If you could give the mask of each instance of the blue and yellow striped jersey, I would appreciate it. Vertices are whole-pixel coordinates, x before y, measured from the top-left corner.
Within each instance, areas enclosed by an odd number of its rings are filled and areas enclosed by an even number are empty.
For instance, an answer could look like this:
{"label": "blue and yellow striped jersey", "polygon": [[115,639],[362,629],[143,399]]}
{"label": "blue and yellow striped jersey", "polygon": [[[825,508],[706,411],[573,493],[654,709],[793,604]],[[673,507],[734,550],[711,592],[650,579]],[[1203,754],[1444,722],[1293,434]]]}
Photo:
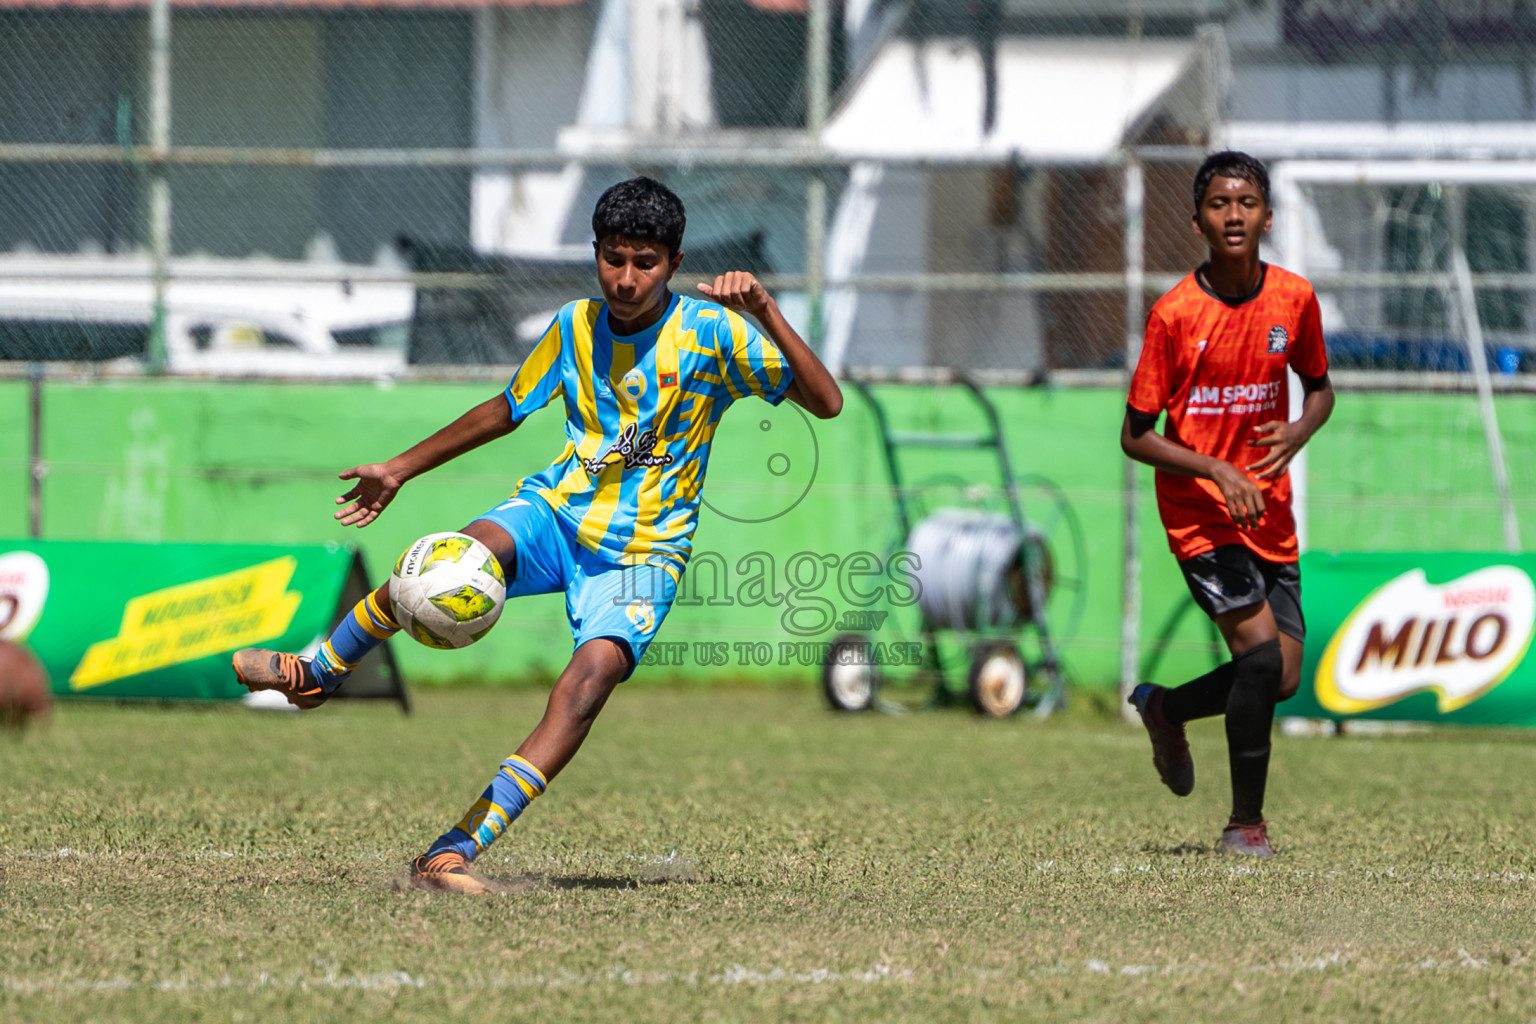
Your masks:
{"label": "blue and yellow striped jersey", "polygon": [[756,394],[777,405],[792,381],[791,370],[776,346],[735,312],[713,303],[674,294],[665,314],[647,330],[623,337],[610,333],[605,303],[591,298],[566,304],[505,389],[514,425],[558,396],[565,398],[567,443],[559,458],[542,472],[519,481],[514,493],[538,495],[552,507],[565,531],[586,549],[614,565],[634,565],[653,555],[680,574],[687,561],[714,433],[725,410],[738,398]]}

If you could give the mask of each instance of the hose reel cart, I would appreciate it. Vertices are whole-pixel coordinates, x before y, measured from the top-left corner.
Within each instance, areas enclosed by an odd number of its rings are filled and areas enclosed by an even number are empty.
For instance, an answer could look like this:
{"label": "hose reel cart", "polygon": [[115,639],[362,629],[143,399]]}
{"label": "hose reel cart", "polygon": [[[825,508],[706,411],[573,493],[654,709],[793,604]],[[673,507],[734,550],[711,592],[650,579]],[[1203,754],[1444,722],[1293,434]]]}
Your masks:
{"label": "hose reel cart", "polygon": [[[940,632],[962,642],[969,659],[965,690],[974,709],[1001,718],[1028,706],[1043,718],[1063,703],[1063,684],[1058,652],[1059,637],[1049,621],[1052,608],[1075,629],[1084,608],[1084,549],[1080,525],[1060,489],[1040,476],[1015,478],[995,404],[969,376],[952,373],[938,382],[956,384],[984,428],[967,432],[892,430],[891,401],[906,385],[860,376],[848,381],[872,408],[895,500],[898,534],[895,550],[907,552],[915,576],[922,658],[910,681],[932,684],[928,707],[957,702],[945,673]],[[829,644],[822,667],[823,692],[837,710],[904,710],[881,696],[884,668],[873,654],[878,648],[866,634],[843,633]],[[919,450],[980,452],[992,455],[997,476],[996,485],[964,479],[949,466],[914,483],[908,480],[908,455]],[[1036,523],[1026,517],[1026,496],[1031,506],[1046,511]]]}

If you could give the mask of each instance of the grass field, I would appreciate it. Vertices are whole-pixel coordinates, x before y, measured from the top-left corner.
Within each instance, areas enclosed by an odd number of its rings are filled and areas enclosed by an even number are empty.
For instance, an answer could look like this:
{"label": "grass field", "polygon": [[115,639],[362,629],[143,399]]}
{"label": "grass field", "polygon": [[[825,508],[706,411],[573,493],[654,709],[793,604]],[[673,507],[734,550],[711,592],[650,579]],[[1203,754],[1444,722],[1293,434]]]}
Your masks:
{"label": "grass field", "polygon": [[0,743],[0,1020],[732,1020],[1360,1020],[1529,1019],[1536,1015],[1536,859],[1531,856],[1536,747],[1524,736],[1462,732],[1404,738],[1278,739],[1269,811],[1279,857],[1258,865],[1209,852],[1227,810],[1224,747],[1217,723],[1192,729],[1199,783],[1192,798],[1175,800],[1155,780],[1144,735],[1085,708],[1049,721],[982,722],[963,712],[840,718],[807,691],[623,689],[580,757],[479,865],[500,892],[475,900],[406,889],[404,863],[466,807],[543,706],[537,691],[420,692],[414,717],[384,707],[330,706],[306,715],[63,706],[48,727]]}

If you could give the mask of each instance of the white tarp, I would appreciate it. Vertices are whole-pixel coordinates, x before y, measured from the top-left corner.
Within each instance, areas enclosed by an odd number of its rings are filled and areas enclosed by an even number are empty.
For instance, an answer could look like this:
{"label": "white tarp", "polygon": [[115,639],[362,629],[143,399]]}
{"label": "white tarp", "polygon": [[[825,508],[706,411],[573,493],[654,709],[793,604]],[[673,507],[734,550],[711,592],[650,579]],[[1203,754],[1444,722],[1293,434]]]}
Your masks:
{"label": "white tarp", "polygon": [[997,46],[995,124],[990,132],[984,130],[985,78],[982,54],[973,41],[956,39],[916,41],[895,38],[883,46],[823,131],[823,146],[831,153],[852,158],[1018,158],[1050,162],[1103,161],[1122,143],[1128,131],[1200,61],[1200,48],[1191,42],[1003,39]]}

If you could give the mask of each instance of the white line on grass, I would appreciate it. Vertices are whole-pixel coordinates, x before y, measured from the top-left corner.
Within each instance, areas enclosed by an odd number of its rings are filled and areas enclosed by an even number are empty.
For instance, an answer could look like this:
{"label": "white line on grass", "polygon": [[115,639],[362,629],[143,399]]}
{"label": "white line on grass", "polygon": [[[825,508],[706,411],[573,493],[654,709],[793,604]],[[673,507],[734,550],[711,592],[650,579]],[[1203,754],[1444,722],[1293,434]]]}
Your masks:
{"label": "white line on grass", "polygon": [[[866,984],[913,980],[913,971],[877,964],[864,971],[839,972],[824,968],[800,971],[775,968],[760,970],[736,964],[716,973],[637,972],[619,965],[598,974],[543,974],[456,979],[443,983],[452,988],[558,988],[616,984],[635,986],[656,985],[716,986],[851,983]],[[0,990],[23,995],[66,995],[84,993],[113,993],[136,990],[179,992],[335,989],[344,990],[378,990],[421,989],[437,984],[433,979],[403,971],[343,976],[331,971],[319,976],[278,976],[264,972],[245,980],[226,976],[210,979],[198,979],[181,976],[152,981],[125,979],[77,980],[6,978],[0,981]]]}
{"label": "white line on grass", "polygon": [[[614,985],[637,986],[816,986],[830,984],[912,983],[921,977],[915,970],[878,963],[865,970],[839,971],[828,969],[749,968],[738,963],[716,972],[635,971],[620,964],[598,974],[553,973],[438,980],[400,970],[365,974],[341,974],[323,962],[324,974],[281,976],[264,972],[247,979],[224,976],[202,980],[181,975],[150,982],[127,979],[74,980],[11,978],[0,979],[0,991],[33,996],[109,993],[139,990],[173,993],[218,991],[307,990],[394,991],[435,987],[497,989],[555,989]],[[1087,976],[1133,978],[1173,977],[1192,978],[1238,974],[1303,974],[1356,969],[1375,974],[1382,968],[1357,962],[1352,956],[1336,950],[1324,956],[1292,958],[1248,965],[1187,963],[1159,964],[1126,963],[1118,965],[1096,958],[1077,964],[1061,963],[1017,970],[980,968],[973,973],[980,980],[1006,981],[1021,978]],[[1459,949],[1454,960],[1429,958],[1417,962],[1382,965],[1388,973],[1431,971],[1480,971],[1496,967],[1494,960]],[[1522,957],[1510,961],[1500,958],[1496,966],[1527,967],[1530,960]]]}

